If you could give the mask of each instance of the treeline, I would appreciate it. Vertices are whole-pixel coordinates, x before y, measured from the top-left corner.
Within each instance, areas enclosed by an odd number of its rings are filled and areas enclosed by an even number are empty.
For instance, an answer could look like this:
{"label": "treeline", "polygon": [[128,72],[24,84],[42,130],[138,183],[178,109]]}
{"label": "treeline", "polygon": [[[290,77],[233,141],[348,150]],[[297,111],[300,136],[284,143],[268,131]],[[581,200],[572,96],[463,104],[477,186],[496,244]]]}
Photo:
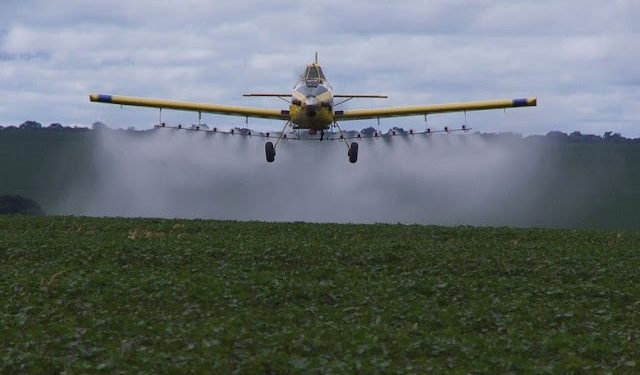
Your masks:
{"label": "treeline", "polygon": [[81,130],[85,131],[93,129],[94,130],[100,129],[107,126],[102,123],[98,122],[93,124],[91,129],[86,127],[76,126],[65,126],[59,123],[52,123],[45,127],[40,123],[36,121],[28,120],[17,126],[13,125],[4,126],[0,124],[0,131],[23,130],[52,130],[61,131],[68,130],[76,131]]}
{"label": "treeline", "polygon": [[[577,130],[569,134],[559,131],[552,131],[544,135],[534,135],[524,136],[518,133],[509,132],[499,133],[482,133],[477,131],[473,133],[489,139],[511,139],[538,140],[565,143],[608,144],[636,144],[640,145],[640,138],[627,138],[618,133],[607,131],[603,135],[583,134]],[[133,126],[126,129],[112,129],[102,122],[94,122],[90,128],[78,126],[64,126],[59,123],[52,123],[45,127],[39,122],[29,120],[17,126],[12,125],[8,126],[4,126],[0,125],[0,131],[25,130],[42,130],[65,131],[87,131],[94,130],[105,131],[112,130],[116,131],[139,132],[146,132],[156,130],[154,129],[137,130]],[[409,131],[398,127],[393,127],[385,133],[409,134]],[[366,127],[359,132],[364,135],[372,135],[378,131],[372,127]],[[246,128],[235,128],[240,133],[252,132],[259,133]],[[203,130],[209,129],[204,123],[197,127]],[[357,133],[357,131],[350,130],[346,133]]]}
{"label": "treeline", "polygon": [[[499,154],[510,161],[499,160],[504,170],[488,168],[506,182],[504,186],[498,184],[500,200],[491,204],[491,211],[461,223],[485,225],[495,225],[597,228],[640,228],[640,153],[640,139],[629,139],[610,131],[600,136],[578,133],[551,132],[545,135],[525,136],[515,133],[453,133],[436,137],[416,136],[426,142],[411,142],[428,148],[430,140],[452,141],[452,154],[459,152],[466,146],[465,140],[482,139],[482,149],[474,142],[468,142],[472,149],[469,156],[473,157],[485,147],[499,146]],[[11,195],[0,213],[14,212],[18,205],[29,211],[30,204],[16,200],[15,195],[36,201],[46,214],[63,214],[79,212],[91,203],[92,192],[110,182],[103,179],[100,168],[103,158],[99,126],[88,128],[46,128],[25,124],[23,128],[0,129],[0,195]],[[110,129],[105,127],[104,132],[119,133],[124,138],[144,138],[155,134],[156,129],[144,130]],[[466,191],[475,187],[452,185],[450,195],[459,195],[464,202]],[[430,161],[407,163],[415,175],[421,174],[421,168],[431,166]],[[449,154],[443,154],[436,162],[447,159]],[[439,189],[440,183],[435,180],[433,189]],[[401,128],[390,129],[400,135]],[[263,160],[261,154],[250,157]],[[461,178],[463,182],[465,171],[460,171]],[[479,189],[486,189],[486,185],[479,185]],[[399,140],[398,147],[406,143]]]}
{"label": "treeline", "polygon": [[2,195],[0,198],[0,215],[5,214],[14,214],[35,215],[39,215],[44,214],[39,204],[34,200],[17,195]]}
{"label": "treeline", "polygon": [[583,134],[579,131],[575,131],[569,134],[558,131],[552,131],[544,135],[534,135],[523,137],[522,135],[515,133],[482,133],[481,135],[485,137],[490,137],[505,138],[509,137],[514,138],[521,138],[527,140],[533,140],[537,139],[545,141],[551,141],[557,143],[571,143],[594,144],[635,144],[640,145],[640,138],[627,138],[618,133],[614,133],[610,131],[605,132],[602,136],[589,134]]}
{"label": "treeline", "polygon": [[[534,135],[524,136],[518,133],[511,132],[497,133],[484,133],[475,131],[475,134],[487,139],[506,139],[536,140],[566,143],[608,144],[636,144],[640,145],[640,138],[626,138],[619,133],[615,133],[610,131],[605,132],[602,136],[598,135],[586,134],[576,131],[568,134],[560,131],[552,131],[544,135]],[[409,131],[398,127],[393,127],[387,132],[397,134],[409,134]],[[367,127],[359,132],[365,135],[374,135],[378,130],[372,127]]]}

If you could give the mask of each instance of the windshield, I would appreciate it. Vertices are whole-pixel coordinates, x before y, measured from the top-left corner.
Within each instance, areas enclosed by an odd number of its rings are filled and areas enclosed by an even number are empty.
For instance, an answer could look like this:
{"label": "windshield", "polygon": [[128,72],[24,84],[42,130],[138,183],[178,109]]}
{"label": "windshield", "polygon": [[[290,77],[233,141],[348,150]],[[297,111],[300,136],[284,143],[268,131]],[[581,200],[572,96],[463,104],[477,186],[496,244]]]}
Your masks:
{"label": "windshield", "polygon": [[306,70],[303,76],[303,79],[308,80],[326,80],[325,76],[324,75],[320,66],[314,65],[309,65],[311,66],[307,66]]}

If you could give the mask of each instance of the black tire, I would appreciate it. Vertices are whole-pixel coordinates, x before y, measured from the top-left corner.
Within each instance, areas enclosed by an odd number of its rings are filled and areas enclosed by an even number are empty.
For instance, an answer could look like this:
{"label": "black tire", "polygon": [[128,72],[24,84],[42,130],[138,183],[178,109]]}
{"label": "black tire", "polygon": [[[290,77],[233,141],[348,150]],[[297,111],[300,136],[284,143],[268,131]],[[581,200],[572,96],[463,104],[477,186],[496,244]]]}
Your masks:
{"label": "black tire", "polygon": [[354,142],[352,142],[349,148],[348,156],[349,158],[350,163],[355,163],[357,162],[358,154],[358,143]]}
{"label": "black tire", "polygon": [[272,162],[275,160],[275,151],[274,146],[272,142],[267,142],[265,145],[266,158],[267,162],[271,163]]}

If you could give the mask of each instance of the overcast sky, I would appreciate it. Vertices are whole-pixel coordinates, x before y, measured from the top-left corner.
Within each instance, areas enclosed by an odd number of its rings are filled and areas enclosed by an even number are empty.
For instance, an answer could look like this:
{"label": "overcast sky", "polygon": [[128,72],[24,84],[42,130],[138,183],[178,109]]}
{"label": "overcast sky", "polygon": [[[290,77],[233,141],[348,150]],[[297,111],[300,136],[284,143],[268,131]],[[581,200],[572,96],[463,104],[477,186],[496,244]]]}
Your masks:
{"label": "overcast sky", "polygon": [[[87,96],[91,92],[285,108],[287,104],[276,99],[242,98],[242,92],[289,92],[305,64],[312,61],[315,50],[336,92],[388,94],[390,99],[350,101],[348,107],[424,104],[472,100],[538,96],[539,107],[471,113],[467,122],[475,129],[485,132],[513,131],[524,134],[544,134],[552,130],[601,134],[606,131],[619,132],[626,136],[639,137],[640,87],[640,46],[639,37],[640,0],[601,1],[519,1],[515,0],[427,1],[382,1],[360,0],[297,1],[125,0],[0,0],[0,125],[17,125],[26,120],[87,126],[98,120],[112,127],[148,128],[158,121],[158,110],[90,103]],[[168,111],[162,113],[168,123],[197,123],[197,114]],[[428,117],[432,127],[460,124],[465,118],[459,114]],[[424,127],[424,118],[414,117],[403,120],[382,120],[382,126]],[[244,119],[205,115],[204,122],[222,125],[244,125]],[[250,120],[250,128],[278,128],[278,121]],[[375,123],[368,121],[349,124],[350,128],[361,128]]]}

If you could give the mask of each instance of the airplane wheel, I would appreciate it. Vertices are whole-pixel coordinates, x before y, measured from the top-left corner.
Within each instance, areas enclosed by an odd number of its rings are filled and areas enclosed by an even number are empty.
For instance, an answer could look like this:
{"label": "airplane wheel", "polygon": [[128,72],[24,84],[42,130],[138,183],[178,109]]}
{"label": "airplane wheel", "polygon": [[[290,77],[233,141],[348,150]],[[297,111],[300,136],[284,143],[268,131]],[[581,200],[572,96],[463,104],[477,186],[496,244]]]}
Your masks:
{"label": "airplane wheel", "polygon": [[267,162],[271,163],[272,162],[275,160],[275,150],[274,146],[272,142],[267,142],[265,145],[266,158]]}
{"label": "airplane wheel", "polygon": [[348,154],[349,160],[351,163],[355,163],[357,162],[358,154],[358,143],[354,142],[352,142],[349,148]]}

